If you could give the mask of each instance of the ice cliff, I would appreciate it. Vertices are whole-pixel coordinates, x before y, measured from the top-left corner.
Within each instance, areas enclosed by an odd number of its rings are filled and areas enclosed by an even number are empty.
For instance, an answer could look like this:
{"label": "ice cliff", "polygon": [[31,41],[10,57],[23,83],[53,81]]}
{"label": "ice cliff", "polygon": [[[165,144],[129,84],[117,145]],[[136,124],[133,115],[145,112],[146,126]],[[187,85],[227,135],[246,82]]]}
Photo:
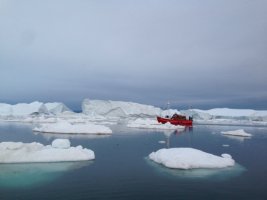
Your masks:
{"label": "ice cliff", "polygon": [[262,121],[267,121],[267,111],[264,110],[260,111],[249,109],[240,109],[220,108],[213,108],[215,109],[206,110],[194,109],[182,111],[183,112],[192,115],[195,120],[220,120],[224,119],[233,120],[239,120]]}
{"label": "ice cliff", "polygon": [[4,103],[0,103],[0,117],[21,117],[32,116],[42,114],[58,114],[67,111],[72,111],[68,108],[62,103],[44,103],[36,101],[35,102],[29,103],[20,103],[13,105]]}
{"label": "ice cliff", "polygon": [[[130,102],[117,101],[105,100],[93,100],[85,99],[82,103],[82,112],[87,115],[92,116],[100,116],[111,117],[124,118],[128,117],[139,118],[153,118],[158,115],[161,115],[163,111],[159,108],[153,106]],[[165,114],[168,113],[165,110]],[[171,111],[174,112],[176,111]]]}

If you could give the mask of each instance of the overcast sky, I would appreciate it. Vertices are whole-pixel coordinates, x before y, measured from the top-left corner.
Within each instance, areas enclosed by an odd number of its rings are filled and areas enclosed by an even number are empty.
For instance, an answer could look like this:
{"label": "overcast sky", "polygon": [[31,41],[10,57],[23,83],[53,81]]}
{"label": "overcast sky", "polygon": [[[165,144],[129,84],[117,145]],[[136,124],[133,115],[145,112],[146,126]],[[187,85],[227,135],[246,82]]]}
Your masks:
{"label": "overcast sky", "polygon": [[0,0],[0,102],[13,103],[39,101],[47,102],[56,101],[63,102],[74,109],[78,109],[83,98],[130,101],[159,106],[164,106],[168,100],[173,105],[185,107],[190,105],[197,108],[228,107],[267,109],[267,0],[119,0],[64,0],[26,1]]}

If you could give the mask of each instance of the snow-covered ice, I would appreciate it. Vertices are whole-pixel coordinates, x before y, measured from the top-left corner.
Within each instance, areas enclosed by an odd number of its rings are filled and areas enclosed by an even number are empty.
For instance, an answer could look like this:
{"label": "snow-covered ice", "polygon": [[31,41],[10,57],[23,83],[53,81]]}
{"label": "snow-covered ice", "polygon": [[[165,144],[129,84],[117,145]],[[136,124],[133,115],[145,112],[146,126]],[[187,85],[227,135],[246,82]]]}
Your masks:
{"label": "snow-covered ice", "polygon": [[239,137],[250,137],[253,135],[249,133],[247,133],[242,129],[237,129],[239,130],[228,131],[224,131],[220,132],[224,135],[241,136]]}
{"label": "snow-covered ice", "polygon": [[177,125],[173,125],[169,123],[168,122],[164,124],[158,123],[156,119],[143,119],[139,118],[135,120],[133,120],[128,122],[127,127],[135,128],[139,128],[156,129],[171,130],[175,130],[180,129],[178,130],[183,130],[186,128],[183,126]]}
{"label": "snow-covered ice", "polygon": [[82,124],[72,124],[67,121],[61,120],[56,123],[50,124],[43,124],[39,127],[35,127],[33,130],[33,131],[49,133],[67,133],[72,134],[70,133],[81,134],[112,134],[112,130],[108,127],[102,125],[98,125],[90,123]]}
{"label": "snow-covered ice", "polygon": [[21,103],[15,104],[13,105],[4,103],[0,103],[0,116],[25,116],[41,114],[56,114],[63,113],[67,111],[71,112],[71,111],[65,104],[58,102],[50,103],[46,103],[35,101],[36,102],[28,103]]}
{"label": "snow-covered ice", "polygon": [[0,103],[0,115],[3,116],[24,116],[31,115],[37,113],[48,113],[48,111],[44,104],[41,102],[36,102],[38,101],[27,104],[28,103],[21,103],[13,105],[2,103]]}
{"label": "snow-covered ice", "polygon": [[70,141],[67,139],[57,139],[53,140],[52,144],[51,144],[53,148],[66,149],[70,148],[71,146]]}
{"label": "snow-covered ice", "polygon": [[70,109],[64,104],[60,102],[55,102],[53,103],[45,103],[45,105],[49,113],[56,114],[56,115],[59,114],[66,112],[72,112],[71,109]]}
{"label": "snow-covered ice", "polygon": [[222,168],[232,166],[234,166],[235,162],[229,154],[222,154],[221,157],[195,149],[191,148],[176,148],[166,149],[164,148],[150,154],[149,155],[149,159],[153,160],[155,162],[163,165],[169,168],[185,169],[204,168]]}
{"label": "snow-covered ice", "polygon": [[113,101],[109,100],[110,101],[104,100],[93,100],[85,99],[82,103],[82,112],[88,115],[97,115],[109,117],[128,117],[133,116],[131,117],[136,117],[140,116],[141,117],[156,116],[160,114],[161,113],[161,109],[150,105],[146,105],[130,102],[117,101]]}
{"label": "snow-covered ice", "polygon": [[207,110],[193,109],[181,111],[182,113],[187,114],[193,116],[194,120],[194,123],[203,124],[221,124],[228,125],[226,124],[239,125],[262,125],[266,126],[267,124],[267,111],[265,110],[242,109],[218,108],[215,108],[213,109]]}
{"label": "snow-covered ice", "polygon": [[66,139],[57,139],[52,142],[52,146],[48,145],[45,146],[42,144],[34,142],[33,143],[11,142],[0,142],[0,163],[21,163],[44,162],[56,162],[75,161],[79,161],[90,160],[95,159],[95,155],[93,151],[89,149],[83,148],[82,146],[72,147],[68,146],[70,143],[70,141]]}

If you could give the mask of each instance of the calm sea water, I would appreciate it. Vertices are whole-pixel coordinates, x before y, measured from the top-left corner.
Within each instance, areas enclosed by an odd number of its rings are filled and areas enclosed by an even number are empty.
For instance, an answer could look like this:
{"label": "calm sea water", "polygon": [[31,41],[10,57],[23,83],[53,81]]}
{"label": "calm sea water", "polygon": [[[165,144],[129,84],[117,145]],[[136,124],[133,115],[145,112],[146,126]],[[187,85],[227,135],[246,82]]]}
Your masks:
{"label": "calm sea water", "polygon": [[[267,128],[261,127],[213,126],[198,125],[183,132],[160,131],[140,129],[132,129],[119,126],[112,127],[114,135],[103,137],[59,135],[35,133],[31,131],[32,126],[26,124],[4,123],[0,124],[0,141],[14,141],[31,142],[36,141],[49,145],[54,138],[69,138],[73,146],[81,145],[94,151],[96,155],[96,160],[88,162],[77,162],[33,164],[0,164],[0,200],[13,199],[29,200],[52,199],[62,200],[95,199],[214,199],[267,199]],[[170,148],[173,147],[193,147],[217,155],[224,153],[230,153],[237,163],[234,167],[224,169],[206,170],[201,169],[195,170],[173,170],[154,163],[146,158],[150,153],[161,148]],[[220,134],[221,131],[234,130],[242,128],[254,136],[249,139],[242,139],[234,137],[227,137]],[[159,141],[166,141],[160,144]]]}

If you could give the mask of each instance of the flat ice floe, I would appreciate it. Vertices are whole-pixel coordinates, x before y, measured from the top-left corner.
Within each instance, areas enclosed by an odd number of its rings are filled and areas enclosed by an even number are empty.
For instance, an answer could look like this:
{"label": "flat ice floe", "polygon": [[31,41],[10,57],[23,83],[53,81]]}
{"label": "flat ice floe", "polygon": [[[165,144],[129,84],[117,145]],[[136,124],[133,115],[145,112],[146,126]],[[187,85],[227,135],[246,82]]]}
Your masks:
{"label": "flat ice floe", "polygon": [[238,129],[240,130],[228,131],[224,131],[220,132],[224,135],[241,136],[239,137],[250,137],[253,135],[248,133],[247,133],[242,129]]}
{"label": "flat ice floe", "polygon": [[57,123],[49,124],[44,124],[39,127],[34,128],[33,131],[48,133],[64,133],[73,134],[71,133],[78,134],[111,134],[112,132],[112,130],[108,127],[102,125],[98,125],[90,123],[82,124],[72,124],[66,121],[58,121]]}
{"label": "flat ice floe", "polygon": [[143,119],[139,118],[133,121],[128,122],[127,127],[135,128],[139,128],[156,129],[171,130],[175,130],[180,129],[178,130],[183,130],[186,128],[183,126],[178,125],[176,126],[169,123],[161,124],[156,121],[156,118],[155,120],[151,119]]}
{"label": "flat ice floe", "polygon": [[164,148],[150,154],[149,155],[149,159],[153,160],[155,162],[163,165],[169,168],[185,169],[206,168],[222,168],[232,166],[234,166],[235,162],[229,154],[223,154],[220,156],[222,157],[211,154],[204,152],[203,151],[191,148],[176,148],[166,149]]}
{"label": "flat ice floe", "polygon": [[0,163],[22,163],[45,162],[56,162],[77,161],[82,161],[95,159],[95,155],[93,151],[89,149],[83,148],[82,146],[72,147],[70,145],[70,141],[67,139],[57,139],[52,142],[52,145],[45,145],[35,142],[31,143],[13,142],[4,142],[0,143]]}

